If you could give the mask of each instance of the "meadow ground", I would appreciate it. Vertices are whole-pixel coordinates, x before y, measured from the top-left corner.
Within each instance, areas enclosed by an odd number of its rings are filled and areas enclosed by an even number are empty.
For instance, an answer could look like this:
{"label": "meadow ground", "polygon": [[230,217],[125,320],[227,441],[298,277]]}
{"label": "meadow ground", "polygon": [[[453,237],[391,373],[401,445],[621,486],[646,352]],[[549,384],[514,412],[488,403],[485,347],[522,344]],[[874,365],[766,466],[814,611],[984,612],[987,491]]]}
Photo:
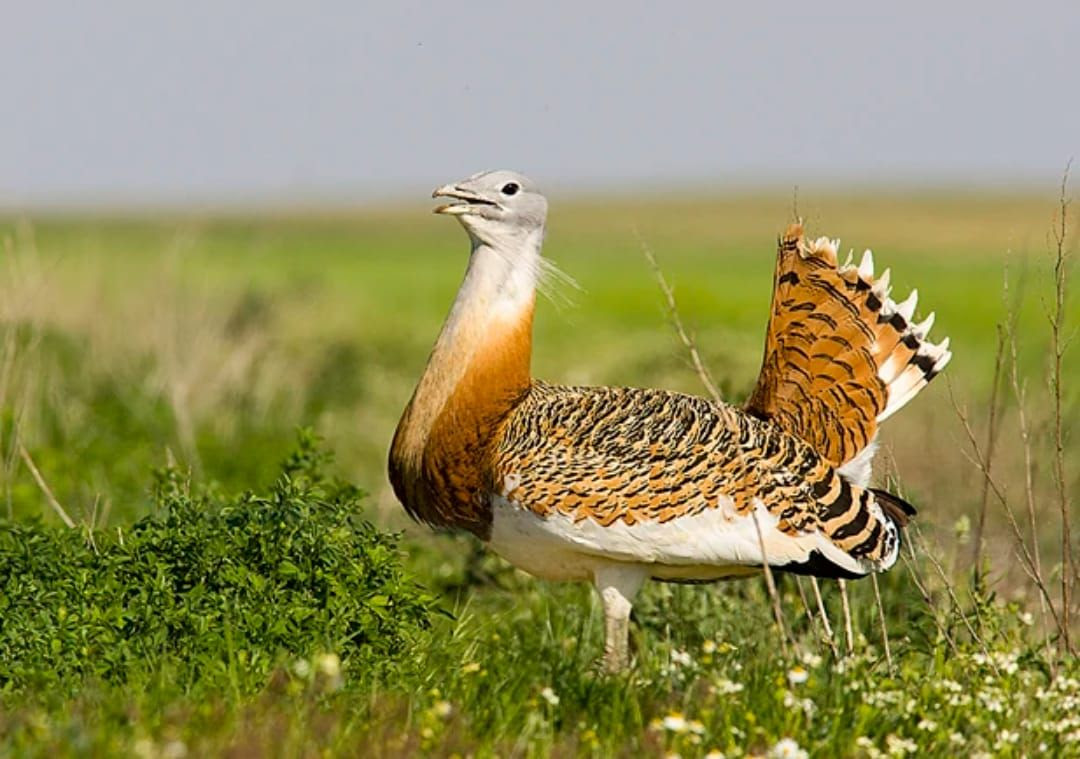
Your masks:
{"label": "meadow ground", "polygon": [[[0,747],[15,754],[265,755],[554,754],[895,755],[913,753],[1080,754],[1080,671],[1066,649],[1062,578],[1075,573],[1062,558],[1061,496],[1078,503],[1077,442],[1066,435],[1077,419],[1076,351],[1065,355],[1061,381],[1064,486],[1057,486],[1051,330],[1055,197],[1039,196],[874,193],[799,198],[809,232],[842,238],[841,249],[873,247],[878,267],[891,267],[895,295],[919,288],[919,314],[938,313],[932,337],[951,336],[955,358],[944,376],[884,427],[876,473],[920,508],[905,560],[881,580],[850,585],[851,631],[847,632],[837,583],[822,582],[823,620],[810,582],[779,577],[783,631],[776,624],[763,582],[647,589],[635,613],[636,668],[626,677],[606,678],[592,666],[601,651],[599,609],[588,588],[540,583],[515,572],[462,536],[434,535],[408,521],[389,490],[384,471],[387,444],[463,273],[468,248],[462,231],[425,208],[256,217],[40,218],[4,221],[0,305]],[[550,221],[546,254],[581,285],[541,302],[536,326],[534,374],[566,383],[646,385],[702,393],[641,250],[647,244],[676,290],[680,313],[726,397],[738,402],[752,387],[760,356],[777,234],[792,217],[791,197],[730,195],[556,202]],[[302,425],[313,428],[336,460],[325,465],[306,445],[281,470]],[[996,375],[999,333],[1014,312],[1017,355]],[[960,411],[984,450],[992,440],[992,486],[981,475]],[[1080,301],[1066,301],[1065,336],[1080,324]],[[364,499],[333,482],[337,476],[367,491]]]}

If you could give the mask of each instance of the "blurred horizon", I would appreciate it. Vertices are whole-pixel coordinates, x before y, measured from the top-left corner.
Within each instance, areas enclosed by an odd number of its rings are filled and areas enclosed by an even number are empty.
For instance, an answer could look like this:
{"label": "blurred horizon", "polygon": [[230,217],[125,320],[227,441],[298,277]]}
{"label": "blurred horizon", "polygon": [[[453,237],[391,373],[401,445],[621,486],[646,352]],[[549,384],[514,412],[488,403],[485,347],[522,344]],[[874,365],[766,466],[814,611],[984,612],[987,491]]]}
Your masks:
{"label": "blurred horizon", "polygon": [[[870,182],[863,180],[813,180],[788,186],[751,180],[674,180],[666,182],[544,182],[541,189],[551,202],[553,215],[561,208],[595,205],[611,207],[652,203],[676,206],[689,202],[720,203],[744,199],[785,200],[789,206],[868,196],[904,199],[923,197],[1017,200],[1038,199],[1051,203],[1060,195],[1062,178],[1068,166],[1068,194],[1076,194],[1077,161],[1064,163],[1058,177],[985,178],[981,181],[924,180]],[[212,218],[340,216],[374,213],[421,213],[432,207],[431,188],[419,182],[388,193],[344,189],[299,193],[278,193],[208,194],[197,197],[111,195],[103,192],[95,197],[54,197],[27,204],[11,203],[0,197],[0,219],[12,219],[24,216],[44,218],[108,218],[199,217]]]}
{"label": "blurred horizon", "polygon": [[0,208],[4,211],[333,207],[399,205],[422,200],[431,187],[487,168],[507,167],[529,174],[550,194],[581,196],[707,192],[872,189],[1046,190],[1055,186],[1068,159],[1080,154],[1080,100],[1072,96],[1070,34],[1080,27],[1080,4],[1052,0],[1035,8],[983,9],[976,15],[948,4],[912,3],[901,8],[869,9],[850,0],[816,3],[812,11],[686,3],[673,10],[643,4],[554,2],[534,9],[479,2],[466,7],[405,3],[372,5],[326,2],[302,10],[249,2],[185,4],[182,8],[111,0],[89,6],[42,2],[9,8],[0,72],[7,109],[0,123]]}

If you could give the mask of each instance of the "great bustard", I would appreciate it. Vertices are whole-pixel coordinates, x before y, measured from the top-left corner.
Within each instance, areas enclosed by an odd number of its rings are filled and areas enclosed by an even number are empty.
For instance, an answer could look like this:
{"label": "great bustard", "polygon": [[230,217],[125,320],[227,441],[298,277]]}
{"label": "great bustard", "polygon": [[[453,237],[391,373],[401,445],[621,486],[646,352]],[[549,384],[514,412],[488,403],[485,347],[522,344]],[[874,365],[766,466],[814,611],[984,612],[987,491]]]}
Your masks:
{"label": "great bustard", "polygon": [[868,487],[877,425],[909,401],[951,359],[947,339],[936,346],[925,339],[933,318],[914,324],[915,293],[899,305],[888,297],[888,271],[875,279],[869,251],[858,265],[838,265],[834,240],[806,241],[798,224],[781,236],[762,368],[750,400],[742,408],[657,389],[558,386],[533,380],[530,371],[532,323],[548,203],[529,179],[514,172],[493,170],[438,188],[432,196],[451,200],[434,211],[457,217],[468,233],[472,248],[466,275],[421,378],[396,430],[389,457],[389,475],[397,496],[412,516],[433,526],[469,529],[514,565],[540,578],[592,581],[602,597],[606,622],[605,665],[615,671],[628,664],[628,624],[632,601],[644,580],[706,581],[755,573],[765,563],[782,571],[850,579],[890,568],[898,557],[901,528],[914,510],[898,497]]}

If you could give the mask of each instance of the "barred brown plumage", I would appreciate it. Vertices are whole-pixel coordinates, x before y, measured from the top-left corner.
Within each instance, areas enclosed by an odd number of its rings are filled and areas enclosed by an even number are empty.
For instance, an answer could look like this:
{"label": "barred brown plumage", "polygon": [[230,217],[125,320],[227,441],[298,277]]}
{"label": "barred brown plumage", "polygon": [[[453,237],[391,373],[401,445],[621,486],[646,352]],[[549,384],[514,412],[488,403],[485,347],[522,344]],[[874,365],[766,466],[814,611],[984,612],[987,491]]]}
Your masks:
{"label": "barred brown plumage", "polygon": [[[721,406],[701,398],[652,389],[564,387],[535,382],[529,394],[513,409],[495,435],[489,468],[497,481],[517,472],[514,484],[503,496],[544,517],[558,513],[577,522],[587,519],[606,527],[618,521],[630,526],[644,521],[661,523],[718,508],[722,496],[732,499],[735,516],[747,516],[758,501],[778,519],[777,529],[786,534],[820,530],[844,550],[866,562],[882,562],[897,547],[896,532],[873,532],[868,523],[873,495],[843,479],[808,443],[774,425],[765,423],[730,406]],[[839,566],[831,574],[848,577],[858,573]]]}
{"label": "barred brown plumage", "polygon": [[542,578],[593,581],[604,599],[606,626],[605,662],[611,670],[627,665],[626,635],[631,601],[645,578],[695,582],[751,574],[764,564],[789,572],[851,578],[890,568],[898,556],[901,529],[915,510],[896,496],[868,487],[878,424],[909,401],[951,358],[946,341],[937,346],[925,340],[932,318],[913,325],[914,295],[900,305],[889,299],[887,271],[875,280],[869,250],[858,267],[837,264],[835,241],[806,241],[800,225],[791,226],[780,241],[762,370],[745,409],[657,389],[562,386],[535,381],[530,372],[532,320],[547,204],[530,180],[506,171],[481,173],[434,193],[454,200],[435,211],[457,216],[469,233],[472,249],[466,278],[392,441],[388,470],[396,494],[411,515],[431,525],[470,530],[512,563]]}
{"label": "barred brown plumage", "polygon": [[780,239],[773,296],[761,373],[746,408],[749,413],[770,420],[807,441],[830,462],[841,465],[855,458],[874,438],[878,423],[896,411],[943,368],[950,358],[947,339],[938,347],[924,340],[934,316],[916,326],[910,322],[915,300],[900,306],[888,298],[888,271],[874,280],[872,256],[868,250],[859,266],[837,266],[836,243],[823,238],[807,243],[800,223],[792,225]]}

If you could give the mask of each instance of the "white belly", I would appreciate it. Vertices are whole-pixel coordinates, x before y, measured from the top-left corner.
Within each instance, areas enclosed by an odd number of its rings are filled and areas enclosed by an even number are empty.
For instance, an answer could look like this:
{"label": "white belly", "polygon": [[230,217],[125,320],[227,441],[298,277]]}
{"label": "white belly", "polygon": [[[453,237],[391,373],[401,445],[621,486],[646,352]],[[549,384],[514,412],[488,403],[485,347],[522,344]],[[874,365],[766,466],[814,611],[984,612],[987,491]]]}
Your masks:
{"label": "white belly", "polygon": [[[750,516],[732,516],[731,510],[719,508],[662,523],[640,522],[631,526],[621,522],[605,527],[590,519],[576,521],[559,513],[543,517],[501,496],[492,497],[493,519],[490,546],[498,554],[517,567],[540,578],[555,580],[591,580],[598,569],[615,565],[634,565],[643,567],[649,576],[659,579],[707,581],[755,574],[763,562],[760,539]],[[811,549],[819,547],[823,539],[817,534],[792,538],[774,529],[776,519],[761,508],[765,515],[758,518],[769,562],[774,564],[806,560]]]}

